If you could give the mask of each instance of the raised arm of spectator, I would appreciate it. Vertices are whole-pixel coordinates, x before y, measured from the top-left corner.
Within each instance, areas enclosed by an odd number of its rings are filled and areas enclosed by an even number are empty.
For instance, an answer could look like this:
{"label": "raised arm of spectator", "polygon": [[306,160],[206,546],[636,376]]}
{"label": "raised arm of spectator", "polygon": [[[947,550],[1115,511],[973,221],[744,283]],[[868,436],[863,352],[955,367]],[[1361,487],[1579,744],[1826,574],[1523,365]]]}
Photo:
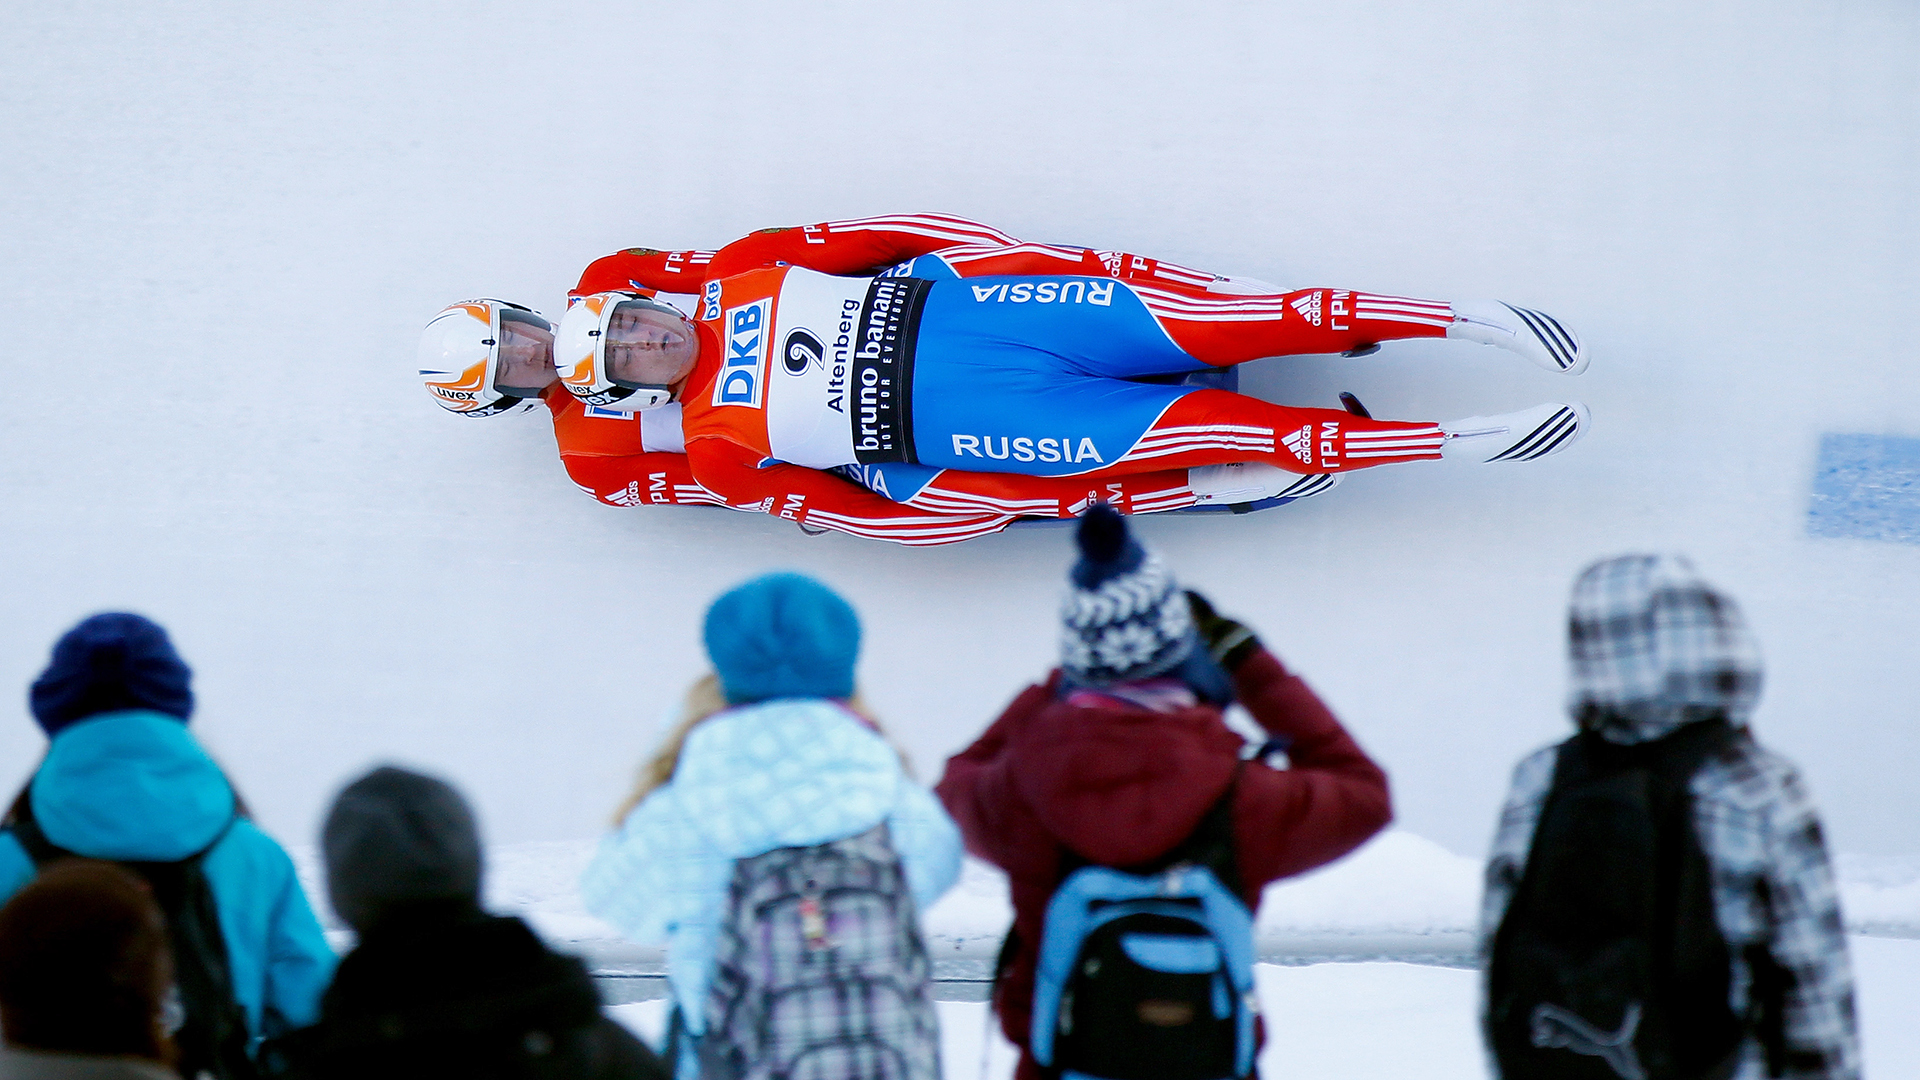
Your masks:
{"label": "raised arm of spectator", "polygon": [[1286,668],[1243,624],[1215,612],[1205,599],[1190,593],[1197,628],[1218,661],[1233,675],[1237,697],[1258,724],[1285,747],[1289,767],[1280,770],[1256,765],[1243,770],[1235,803],[1235,825],[1243,886],[1252,895],[1264,883],[1316,867],[1350,852],[1392,820],[1387,779],[1309,686]]}
{"label": "raised arm of spectator", "polygon": [[949,759],[934,791],[960,828],[970,853],[1010,872],[1043,873],[1047,867],[1015,865],[1023,858],[1032,861],[1039,853],[1038,847],[1023,842],[1020,828],[1011,827],[1006,815],[1017,812],[1024,800],[1014,791],[1014,777],[1008,749],[1017,732],[1057,697],[1057,675],[1046,683],[1029,686],[1009,704],[981,736],[963,751]]}

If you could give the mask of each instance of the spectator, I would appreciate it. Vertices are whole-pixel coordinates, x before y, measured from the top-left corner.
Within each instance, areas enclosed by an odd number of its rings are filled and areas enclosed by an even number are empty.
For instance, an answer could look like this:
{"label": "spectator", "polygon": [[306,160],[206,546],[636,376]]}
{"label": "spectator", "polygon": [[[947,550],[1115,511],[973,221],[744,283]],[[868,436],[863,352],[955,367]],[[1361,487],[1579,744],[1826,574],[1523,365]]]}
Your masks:
{"label": "spectator", "polygon": [[6,1041],[0,1052],[0,1078],[7,1080],[179,1080],[171,1034],[178,1021],[178,1000],[169,1000],[173,979],[165,920],[148,887],[137,875],[112,863],[66,858],[50,866],[0,909],[0,1026]]}
{"label": "spectator", "polygon": [[[1219,615],[1197,594],[1181,595],[1164,563],[1128,535],[1125,518],[1097,504],[1078,525],[1079,560],[1072,570],[1061,665],[1045,682],[1025,689],[975,743],[949,761],[937,792],[960,826],[969,851],[1004,869],[1009,877],[1015,916],[993,997],[1006,1037],[1023,1049],[1017,1077],[1034,1080],[1044,1074],[1033,1048],[1036,976],[1050,901],[1069,874],[1082,866],[1151,870],[1176,858],[1216,820],[1230,849],[1228,885],[1251,913],[1267,883],[1321,865],[1354,849],[1390,819],[1387,780],[1308,687],[1266,650],[1246,626]],[[1242,759],[1244,740],[1223,723],[1223,708],[1236,697],[1291,759],[1287,769]],[[1155,1003],[1145,1002],[1142,1015],[1154,1024]],[[1238,947],[1251,951],[1250,925]],[[1248,1055],[1256,1035],[1243,1035]]]}
{"label": "spectator", "polygon": [[678,1077],[783,1075],[805,1054],[811,1075],[938,1077],[938,1033],[917,914],[944,892],[958,875],[959,834],[928,791],[906,777],[901,758],[852,700],[860,631],[853,609],[833,591],[799,574],[772,574],[748,582],[718,598],[706,614],[703,639],[718,676],[695,684],[684,720],[642,775],[639,789],[581,880],[587,906],[637,941],[666,943],[675,1017],[668,1053]]}
{"label": "spectator", "polygon": [[189,671],[162,628],[138,615],[115,613],[88,617],[61,638],[29,695],[33,714],[51,740],[45,758],[8,813],[0,839],[0,900],[31,882],[39,865],[67,854],[129,863],[148,879],[169,922],[186,1016],[179,1038],[182,1069],[223,1077],[246,1073],[258,1039],[311,1024],[335,961],[284,850],[251,822],[227,778],[187,729],[193,705]]}
{"label": "spectator", "polygon": [[1793,766],[1755,743],[1747,727],[1762,684],[1759,657],[1735,604],[1701,580],[1686,559],[1632,554],[1599,562],[1582,573],[1573,588],[1570,621],[1572,739],[1524,758],[1514,773],[1486,871],[1481,941],[1487,976],[1484,1024],[1495,1074],[1507,1078],[1775,1076],[1852,1080],[1861,1070],[1850,973],[1838,899],[1817,816]]}
{"label": "spectator", "polygon": [[593,979],[579,959],[551,952],[520,918],[488,916],[480,906],[483,857],[475,819],[463,798],[445,782],[398,768],[381,767],[347,786],[336,799],[322,830],[329,894],[336,913],[359,934],[357,946],[343,960],[323,1002],[320,1026],[288,1049],[298,1076],[364,1080],[437,1076],[508,1080],[652,1080],[665,1076],[658,1060],[638,1039],[603,1014]]}

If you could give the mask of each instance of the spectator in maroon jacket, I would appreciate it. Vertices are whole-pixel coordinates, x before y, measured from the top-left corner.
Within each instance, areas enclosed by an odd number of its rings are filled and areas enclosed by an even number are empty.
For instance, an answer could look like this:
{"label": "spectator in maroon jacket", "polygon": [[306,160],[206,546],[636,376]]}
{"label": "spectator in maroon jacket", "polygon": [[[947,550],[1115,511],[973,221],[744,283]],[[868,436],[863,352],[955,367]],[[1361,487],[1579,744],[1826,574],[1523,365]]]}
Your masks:
{"label": "spectator in maroon jacket", "polygon": [[[1042,1072],[1028,1051],[1037,956],[1047,904],[1069,868],[1068,853],[1091,864],[1125,869],[1149,864],[1185,841],[1232,783],[1235,856],[1244,902],[1256,910],[1264,885],[1340,858],[1391,820],[1387,780],[1307,685],[1286,670],[1244,625],[1219,615],[1196,593],[1181,594],[1161,560],[1128,535],[1124,517],[1097,505],[1078,526],[1081,559],[1072,570],[1060,667],[1043,684],[1027,687],[973,745],[949,760],[937,793],[961,828],[968,850],[1008,872],[1015,916],[1009,963],[993,994],[1006,1036],[1023,1050],[1017,1080],[1038,1080]],[[1245,741],[1223,723],[1223,708],[1237,697],[1290,759],[1286,769],[1250,762],[1235,775]]]}

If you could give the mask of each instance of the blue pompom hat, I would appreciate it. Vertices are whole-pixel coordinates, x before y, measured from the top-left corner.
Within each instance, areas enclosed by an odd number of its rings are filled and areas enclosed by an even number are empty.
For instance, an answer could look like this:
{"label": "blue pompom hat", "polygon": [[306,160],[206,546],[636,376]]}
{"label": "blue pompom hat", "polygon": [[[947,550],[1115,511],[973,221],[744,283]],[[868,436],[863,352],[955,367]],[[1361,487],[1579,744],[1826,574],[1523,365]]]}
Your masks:
{"label": "blue pompom hat", "polygon": [[1131,535],[1124,517],[1102,502],[1087,510],[1075,533],[1081,556],[1070,572],[1070,591],[1063,605],[1062,669],[1071,685],[1100,687],[1164,676],[1179,677],[1204,699],[1222,704],[1233,699],[1232,681],[1200,644],[1187,599],[1158,555],[1147,550]]}
{"label": "blue pompom hat", "polygon": [[137,613],[104,613],[89,617],[64,634],[55,645],[48,665],[32,685],[28,696],[34,717],[50,737],[80,719],[107,712],[145,708],[187,721],[193,711],[194,700],[190,685],[191,671],[178,654],[164,629]]}
{"label": "blue pompom hat", "polygon": [[719,597],[708,610],[704,625],[704,642],[729,703],[738,704],[789,697],[850,698],[854,691],[854,670],[860,643],[860,622],[852,607],[833,590],[807,576],[783,571],[751,579]]}

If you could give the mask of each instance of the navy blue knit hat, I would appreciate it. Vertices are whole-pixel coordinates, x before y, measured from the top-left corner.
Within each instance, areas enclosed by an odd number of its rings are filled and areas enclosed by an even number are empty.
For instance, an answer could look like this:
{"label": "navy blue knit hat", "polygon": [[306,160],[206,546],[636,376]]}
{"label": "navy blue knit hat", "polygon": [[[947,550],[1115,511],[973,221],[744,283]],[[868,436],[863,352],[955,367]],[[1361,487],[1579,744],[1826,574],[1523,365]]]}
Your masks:
{"label": "navy blue knit hat", "polygon": [[849,698],[854,691],[854,668],[860,641],[860,621],[851,606],[835,592],[811,578],[795,573],[773,573],[753,579],[720,596],[707,611],[703,639],[728,701],[735,704],[790,697]]}
{"label": "navy blue knit hat", "polygon": [[49,664],[30,687],[30,707],[38,723],[50,737],[74,722],[99,713],[131,709],[146,709],[171,715],[186,722],[195,704],[190,687],[191,671],[180,657],[163,628],[138,614],[104,613],[89,617],[67,632],[55,644]]}
{"label": "navy blue knit hat", "polygon": [[1062,664],[1068,674],[1085,685],[1100,685],[1149,678],[1167,673],[1184,661],[1195,643],[1190,608],[1164,563],[1131,536],[1124,517],[1103,502],[1087,510],[1075,532],[1081,555],[1069,574],[1072,587],[1063,608]]}
{"label": "navy blue knit hat", "polygon": [[1133,538],[1123,515],[1102,502],[1085,512],[1075,532],[1081,556],[1070,572],[1071,589],[1063,605],[1062,668],[1070,684],[1097,687],[1167,675],[1182,678],[1201,697],[1221,704],[1232,700],[1232,681],[1199,643],[1188,601],[1161,559]]}

